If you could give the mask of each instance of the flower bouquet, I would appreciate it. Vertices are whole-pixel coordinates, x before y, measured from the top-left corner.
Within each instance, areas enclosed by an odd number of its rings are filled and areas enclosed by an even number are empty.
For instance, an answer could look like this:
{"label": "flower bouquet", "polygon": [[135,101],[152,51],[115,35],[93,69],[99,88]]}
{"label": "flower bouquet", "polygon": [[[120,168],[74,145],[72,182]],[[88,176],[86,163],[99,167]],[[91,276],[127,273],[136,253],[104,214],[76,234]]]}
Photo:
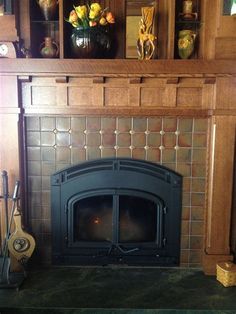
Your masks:
{"label": "flower bouquet", "polygon": [[70,13],[69,18],[65,20],[73,26],[73,30],[71,40],[73,56],[81,58],[103,58],[109,56],[109,52],[111,51],[112,42],[110,34],[110,25],[115,23],[115,19],[113,14],[107,9],[109,8],[102,9],[99,3],[93,3],[90,5],[74,6],[74,9]]}

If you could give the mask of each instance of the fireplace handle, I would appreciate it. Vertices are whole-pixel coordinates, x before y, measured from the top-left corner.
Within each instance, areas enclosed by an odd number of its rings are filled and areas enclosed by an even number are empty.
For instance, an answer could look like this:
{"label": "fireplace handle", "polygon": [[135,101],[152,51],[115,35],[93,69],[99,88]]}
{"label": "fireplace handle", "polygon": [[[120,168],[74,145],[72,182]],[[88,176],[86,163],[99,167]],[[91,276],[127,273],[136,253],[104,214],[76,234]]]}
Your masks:
{"label": "fireplace handle", "polygon": [[117,248],[120,252],[124,254],[128,254],[139,250],[139,248],[135,248],[127,250],[125,250],[118,244],[112,244],[110,248],[109,247],[108,255],[110,255],[113,250],[113,249]]}

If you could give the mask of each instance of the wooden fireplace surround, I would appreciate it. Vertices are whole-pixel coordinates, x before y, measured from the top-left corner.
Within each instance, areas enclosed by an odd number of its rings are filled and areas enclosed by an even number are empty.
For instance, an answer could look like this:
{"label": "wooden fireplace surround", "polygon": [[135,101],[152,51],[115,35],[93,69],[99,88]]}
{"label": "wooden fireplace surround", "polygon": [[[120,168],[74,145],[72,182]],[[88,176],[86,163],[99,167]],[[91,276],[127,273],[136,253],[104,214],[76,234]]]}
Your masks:
{"label": "wooden fireplace surround", "polygon": [[[123,60],[80,60],[0,59],[0,136],[1,140],[0,161],[0,170],[6,169],[9,175],[10,191],[12,191],[15,179],[20,178],[22,185],[22,206],[24,209],[24,183],[25,177],[24,136],[24,117],[28,115],[76,115],[154,116],[195,117],[209,118],[210,123],[208,138],[205,229],[204,238],[203,267],[205,274],[214,274],[216,262],[232,259],[231,250],[236,241],[231,244],[232,202],[235,138],[236,112],[235,106],[236,92],[235,86],[236,80],[236,62],[231,60],[153,60],[149,61]],[[27,224],[27,210],[24,210],[25,221]],[[72,92],[72,88],[77,89],[77,93]],[[1,225],[2,235],[5,229]]]}

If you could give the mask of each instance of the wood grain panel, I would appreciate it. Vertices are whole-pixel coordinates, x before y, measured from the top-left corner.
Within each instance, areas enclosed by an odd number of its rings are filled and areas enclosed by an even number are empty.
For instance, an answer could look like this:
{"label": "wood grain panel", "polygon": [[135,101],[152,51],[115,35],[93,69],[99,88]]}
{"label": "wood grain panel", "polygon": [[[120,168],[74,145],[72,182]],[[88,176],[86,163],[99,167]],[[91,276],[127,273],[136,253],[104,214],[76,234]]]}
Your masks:
{"label": "wood grain panel", "polygon": [[144,87],[142,87],[141,90],[141,97],[140,95],[141,101],[140,99],[141,106],[148,107],[148,106],[152,106],[161,107],[163,104],[163,94],[165,89],[163,88]]}
{"label": "wood grain panel", "polygon": [[177,89],[177,106],[182,107],[198,107],[200,108],[202,104],[202,88],[180,87],[178,88]]}
{"label": "wood grain panel", "polygon": [[68,105],[71,106],[91,106],[92,104],[92,91],[90,87],[86,87],[78,86],[80,87],[70,86],[72,87],[68,87]]}
{"label": "wood grain panel", "polygon": [[56,96],[57,88],[53,86],[33,86],[31,87],[32,99],[32,105],[35,106],[56,106],[57,104],[57,98]]}
{"label": "wood grain panel", "polygon": [[232,77],[230,78],[218,78],[217,81],[216,101],[216,108],[219,109],[235,109],[236,99],[236,77]]}
{"label": "wood grain panel", "polygon": [[11,76],[3,76],[5,77],[0,76],[0,83],[1,107],[18,107],[18,102],[17,104],[18,99],[17,94],[18,96],[18,86],[17,77]]}
{"label": "wood grain panel", "polygon": [[[215,59],[228,59],[235,60],[236,58],[236,37],[217,37],[215,41]],[[236,30],[236,27],[235,28]]]}
{"label": "wood grain panel", "polygon": [[127,88],[117,87],[105,87],[104,96],[104,102],[105,106],[126,106],[126,108],[129,104],[129,89]]}

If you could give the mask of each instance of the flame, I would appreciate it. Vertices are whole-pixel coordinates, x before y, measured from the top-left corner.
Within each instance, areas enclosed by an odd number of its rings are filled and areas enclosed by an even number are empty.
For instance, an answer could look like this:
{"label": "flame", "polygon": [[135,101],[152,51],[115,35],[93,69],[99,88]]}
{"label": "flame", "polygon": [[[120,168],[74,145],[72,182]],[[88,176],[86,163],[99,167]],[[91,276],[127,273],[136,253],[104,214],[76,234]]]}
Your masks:
{"label": "flame", "polygon": [[94,220],[94,224],[100,224],[101,221],[100,220],[97,216]]}

